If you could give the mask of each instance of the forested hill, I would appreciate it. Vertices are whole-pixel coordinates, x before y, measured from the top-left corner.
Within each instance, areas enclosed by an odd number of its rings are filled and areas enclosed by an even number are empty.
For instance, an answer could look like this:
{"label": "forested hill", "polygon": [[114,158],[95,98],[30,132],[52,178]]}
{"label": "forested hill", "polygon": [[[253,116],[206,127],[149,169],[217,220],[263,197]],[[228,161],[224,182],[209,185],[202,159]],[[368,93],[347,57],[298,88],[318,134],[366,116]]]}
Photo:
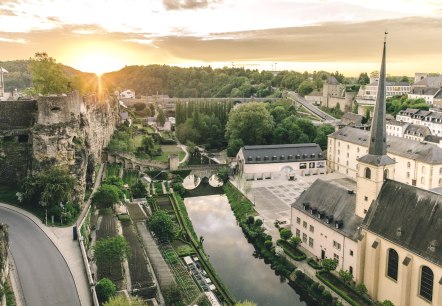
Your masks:
{"label": "forested hill", "polygon": [[16,88],[20,90],[31,87],[31,75],[28,70],[28,66],[29,60],[16,60],[12,61],[0,61],[0,67],[2,67],[8,71],[8,73],[4,75],[5,91],[10,92]]}
{"label": "forested hill", "polygon": [[[257,97],[263,97],[272,96],[279,97],[282,92],[276,88],[283,88],[297,91],[305,95],[316,89],[322,89],[323,81],[330,75],[335,75],[325,72],[320,72],[311,74],[288,71],[284,71],[274,75],[268,71],[251,70],[242,68],[226,68],[214,69],[209,66],[184,68],[164,65],[150,65],[146,66],[128,66],[118,71],[104,74],[103,79],[110,92],[116,90],[133,89],[137,95],[147,95],[166,94],[173,97],[249,97],[253,95]],[[343,74],[335,73],[337,77],[344,79]]]}
{"label": "forested hill", "polygon": [[[32,79],[31,74],[29,70],[29,64],[30,60],[15,60],[13,61],[0,61],[0,66],[7,70],[9,72],[4,74],[5,90],[7,92],[12,92],[16,88],[21,91],[32,86]],[[91,73],[86,73],[75,69],[69,66],[58,64],[61,66],[64,73],[74,84],[79,89],[87,90],[91,91],[92,89],[85,87],[95,87],[95,84],[90,85],[90,79],[96,79],[95,75]]]}

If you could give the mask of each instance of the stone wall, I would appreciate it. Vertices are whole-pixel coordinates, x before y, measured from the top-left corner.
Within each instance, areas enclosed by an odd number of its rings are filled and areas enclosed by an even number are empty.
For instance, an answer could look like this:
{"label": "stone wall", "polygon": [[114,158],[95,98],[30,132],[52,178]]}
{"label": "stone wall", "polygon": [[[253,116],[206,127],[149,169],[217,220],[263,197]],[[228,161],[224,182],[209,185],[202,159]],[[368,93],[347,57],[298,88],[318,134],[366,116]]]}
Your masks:
{"label": "stone wall", "polygon": [[0,183],[16,184],[30,173],[34,173],[55,165],[68,168],[71,173],[78,179],[77,193],[78,199],[82,198],[87,182],[91,182],[96,163],[100,161],[102,150],[109,142],[119,119],[119,105],[117,99],[109,98],[101,101],[94,95],[82,97],[76,91],[68,94],[41,97],[36,101],[12,101],[0,102]]}

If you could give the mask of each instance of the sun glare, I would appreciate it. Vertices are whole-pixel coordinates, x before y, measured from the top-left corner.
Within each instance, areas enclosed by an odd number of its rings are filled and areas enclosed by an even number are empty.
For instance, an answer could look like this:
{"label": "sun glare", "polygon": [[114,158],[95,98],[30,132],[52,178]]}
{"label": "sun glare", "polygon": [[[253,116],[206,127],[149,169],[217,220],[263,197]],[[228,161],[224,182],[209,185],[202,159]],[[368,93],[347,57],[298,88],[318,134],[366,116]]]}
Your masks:
{"label": "sun glare", "polygon": [[67,64],[84,72],[90,72],[99,75],[104,74],[102,73],[118,70],[125,66],[123,59],[124,57],[119,51],[117,47],[105,44],[94,44],[92,45],[86,45],[69,50],[65,55]]}

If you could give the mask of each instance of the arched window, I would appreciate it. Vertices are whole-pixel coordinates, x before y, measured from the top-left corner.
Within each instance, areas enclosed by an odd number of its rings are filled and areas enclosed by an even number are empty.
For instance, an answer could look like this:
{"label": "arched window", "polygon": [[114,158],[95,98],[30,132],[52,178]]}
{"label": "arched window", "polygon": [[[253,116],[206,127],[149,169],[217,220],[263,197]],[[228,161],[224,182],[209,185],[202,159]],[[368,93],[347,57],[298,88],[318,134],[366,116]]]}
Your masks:
{"label": "arched window", "polygon": [[396,281],[397,281],[398,275],[398,267],[399,257],[397,252],[393,249],[389,249],[388,251],[388,255],[387,274],[388,276]]}
{"label": "arched window", "polygon": [[425,170],[425,166],[422,166],[422,173],[425,174],[426,168]]}
{"label": "arched window", "polygon": [[423,266],[421,270],[420,289],[419,293],[421,297],[422,297],[428,300],[428,301],[432,301],[433,291],[433,282],[434,276],[433,272],[429,267],[425,266]]}
{"label": "arched window", "polygon": [[384,171],[384,180],[387,179],[388,179],[389,171],[390,170],[386,169]]}
{"label": "arched window", "polygon": [[421,177],[421,184],[425,184],[425,178],[423,177]]}
{"label": "arched window", "polygon": [[365,178],[370,179],[371,179],[371,170],[369,168],[365,168]]}
{"label": "arched window", "polygon": [[407,168],[410,168],[411,164],[410,162],[407,162]]}
{"label": "arched window", "polygon": [[439,170],[439,174],[442,174],[442,166]]}

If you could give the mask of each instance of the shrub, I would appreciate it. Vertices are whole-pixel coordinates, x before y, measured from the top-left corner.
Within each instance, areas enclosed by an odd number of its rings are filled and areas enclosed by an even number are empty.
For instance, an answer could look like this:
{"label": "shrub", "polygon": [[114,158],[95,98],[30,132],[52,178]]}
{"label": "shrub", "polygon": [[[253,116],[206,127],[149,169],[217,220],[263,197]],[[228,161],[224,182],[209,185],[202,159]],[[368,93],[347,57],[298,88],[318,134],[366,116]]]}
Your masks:
{"label": "shrub", "polygon": [[301,238],[296,236],[295,237],[291,237],[289,241],[289,243],[293,248],[297,248],[301,242]]}
{"label": "shrub", "polygon": [[333,298],[330,292],[328,291],[323,291],[322,293],[322,297],[325,302],[326,302],[328,306],[329,305],[332,303],[333,299]]}
{"label": "shrub", "polygon": [[384,300],[381,304],[381,306],[394,306],[394,304],[389,300]]}
{"label": "shrub", "polygon": [[248,216],[247,220],[247,224],[254,224],[255,221],[254,216]]}
{"label": "shrub", "polygon": [[266,249],[270,250],[273,244],[271,240],[266,240],[264,244],[265,244]]}
{"label": "shrub", "polygon": [[355,290],[358,294],[362,296],[362,295],[366,294],[368,290],[367,289],[364,283],[358,283],[355,288]]}
{"label": "shrub", "polygon": [[327,258],[322,260],[322,266],[324,270],[328,271],[332,271],[336,269],[337,265],[337,261],[333,259],[329,259]]}
{"label": "shrub", "polygon": [[286,240],[290,239],[293,235],[293,232],[292,234],[291,230],[283,228],[283,229],[280,230],[280,235],[281,239]]}
{"label": "shrub", "polygon": [[339,276],[343,282],[348,283],[353,279],[353,275],[349,272],[341,269],[339,272]]}
{"label": "shrub", "polygon": [[97,296],[100,302],[103,303],[107,302],[111,297],[115,296],[116,288],[115,284],[109,279],[107,278],[103,278],[98,282],[96,286],[96,290]]}
{"label": "shrub", "polygon": [[176,237],[177,233],[177,229],[176,225],[170,216],[164,210],[160,210],[153,213],[151,217],[147,223],[149,228],[155,235],[160,241],[163,240],[171,241]]}
{"label": "shrub", "polygon": [[263,221],[260,219],[258,219],[255,221],[255,225],[259,227],[261,227],[263,225]]}

